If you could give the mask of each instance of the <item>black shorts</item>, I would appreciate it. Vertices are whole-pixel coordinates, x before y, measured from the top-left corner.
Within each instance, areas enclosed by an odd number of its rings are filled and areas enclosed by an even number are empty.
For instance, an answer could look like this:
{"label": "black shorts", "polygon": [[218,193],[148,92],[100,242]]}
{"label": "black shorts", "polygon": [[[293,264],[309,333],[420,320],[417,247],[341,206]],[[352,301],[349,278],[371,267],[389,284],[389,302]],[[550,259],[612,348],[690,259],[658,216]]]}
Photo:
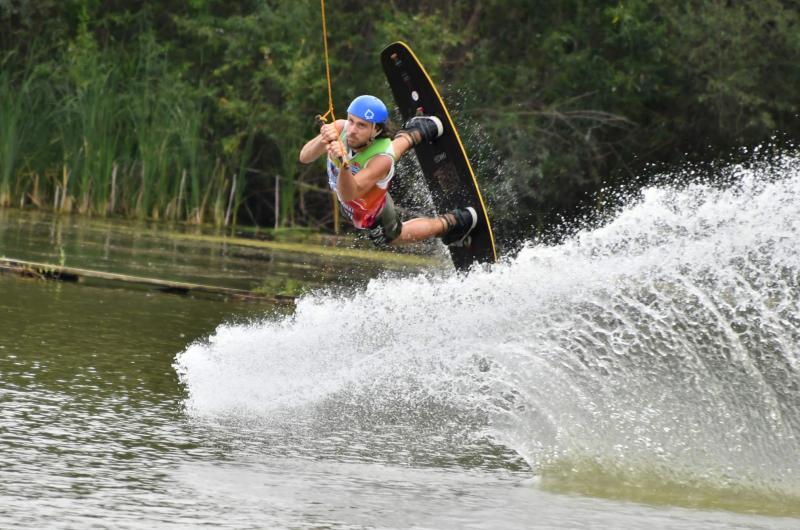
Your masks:
{"label": "black shorts", "polygon": [[374,224],[366,230],[369,238],[376,246],[381,247],[387,246],[400,236],[402,229],[402,221],[391,197],[387,192],[385,204],[378,216]]}

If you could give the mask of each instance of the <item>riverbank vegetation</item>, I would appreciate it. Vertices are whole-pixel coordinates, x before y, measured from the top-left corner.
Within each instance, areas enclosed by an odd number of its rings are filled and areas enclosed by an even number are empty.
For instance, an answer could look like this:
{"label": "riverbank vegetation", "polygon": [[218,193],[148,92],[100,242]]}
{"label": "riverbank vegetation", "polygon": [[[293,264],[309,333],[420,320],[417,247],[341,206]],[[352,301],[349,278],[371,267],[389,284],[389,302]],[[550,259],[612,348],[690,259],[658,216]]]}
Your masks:
{"label": "riverbank vegetation", "polygon": [[[392,101],[377,59],[381,48],[396,39],[410,43],[438,82],[473,155],[497,225],[506,232],[527,234],[602,203],[604,186],[634,183],[648,167],[717,159],[780,136],[791,140],[800,134],[800,17],[793,1],[730,2],[717,0],[676,4],[644,0],[613,1],[477,0],[365,2],[327,1],[331,67],[337,115],[342,116],[350,98],[364,92]],[[26,2],[9,0],[0,5],[0,205],[198,223],[333,227],[334,213],[320,163],[305,167],[296,162],[298,149],[315,131],[314,117],[327,109],[320,7],[317,2],[191,0],[154,3],[88,0]]]}

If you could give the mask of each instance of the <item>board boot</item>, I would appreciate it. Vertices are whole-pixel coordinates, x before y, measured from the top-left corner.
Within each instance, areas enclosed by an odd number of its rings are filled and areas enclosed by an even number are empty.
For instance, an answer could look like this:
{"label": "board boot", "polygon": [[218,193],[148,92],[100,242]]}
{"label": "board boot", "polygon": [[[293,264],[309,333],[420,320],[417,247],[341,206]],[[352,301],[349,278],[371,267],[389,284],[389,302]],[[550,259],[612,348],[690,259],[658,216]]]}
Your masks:
{"label": "board boot", "polygon": [[476,210],[472,207],[468,207],[464,209],[457,209],[442,216],[442,217],[448,225],[448,230],[442,237],[443,243],[449,246],[460,246],[469,245],[469,237],[471,233],[477,225],[478,217]]}
{"label": "board boot", "polygon": [[410,142],[411,148],[417,145],[424,141],[431,142],[442,135],[444,129],[441,120],[435,116],[415,116],[409,120],[395,136],[395,138],[402,137],[406,138]]}

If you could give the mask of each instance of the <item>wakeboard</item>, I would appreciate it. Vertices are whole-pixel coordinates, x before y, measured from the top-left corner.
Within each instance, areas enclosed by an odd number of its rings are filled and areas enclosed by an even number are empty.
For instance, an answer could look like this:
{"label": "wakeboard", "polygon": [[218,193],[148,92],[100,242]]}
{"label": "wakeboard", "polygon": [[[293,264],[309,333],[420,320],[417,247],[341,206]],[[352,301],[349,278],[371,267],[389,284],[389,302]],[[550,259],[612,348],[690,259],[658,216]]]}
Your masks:
{"label": "wakeboard", "polygon": [[408,45],[402,42],[395,42],[384,49],[381,54],[381,64],[404,122],[417,115],[431,115],[439,117],[442,122],[444,130],[442,135],[431,143],[421,142],[414,149],[438,213],[444,213],[457,208],[474,207],[479,217],[477,227],[472,231],[469,245],[448,247],[455,267],[460,270],[466,270],[474,263],[494,263],[497,258],[493,233],[482,195],[466,152],[454,123],[445,104],[432,80],[422,64]]}

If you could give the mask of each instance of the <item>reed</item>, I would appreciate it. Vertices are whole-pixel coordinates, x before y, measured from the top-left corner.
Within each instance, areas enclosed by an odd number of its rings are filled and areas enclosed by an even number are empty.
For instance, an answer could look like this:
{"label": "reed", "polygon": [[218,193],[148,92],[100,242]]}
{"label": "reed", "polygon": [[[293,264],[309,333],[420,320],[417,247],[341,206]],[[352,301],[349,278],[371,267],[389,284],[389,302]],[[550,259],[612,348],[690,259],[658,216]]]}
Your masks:
{"label": "reed", "polygon": [[176,156],[181,175],[177,192],[177,198],[171,219],[196,219],[198,209],[201,208],[203,193],[203,184],[208,178],[210,165],[206,157],[207,150],[206,143],[202,137],[203,111],[199,102],[193,98],[171,109],[172,123],[178,132],[176,136],[177,144]]}
{"label": "reed", "polygon": [[103,212],[107,209],[114,163],[119,154],[120,130],[121,126],[113,76],[117,73],[110,66],[98,66],[97,73],[91,77],[74,84],[77,90],[66,99],[62,112],[63,119],[60,133],[64,159],[72,176],[64,190],[77,206],[80,213]]}
{"label": "reed", "polygon": [[201,103],[202,90],[190,87],[171,68],[164,51],[152,37],[144,37],[141,42],[135,68],[131,76],[133,80],[128,107],[136,147],[134,158],[136,190],[134,211],[136,216],[173,220],[184,219],[201,223],[207,207],[211,205],[214,220],[223,217],[215,211],[225,192],[225,168],[218,165],[212,168],[208,157],[209,147],[203,136],[206,114]]}
{"label": "reed", "polygon": [[9,72],[4,67],[0,73],[0,206],[9,206],[11,202],[11,183],[15,173],[20,144],[20,113],[17,109],[21,108],[18,101],[19,93],[13,90]]}
{"label": "reed", "polygon": [[36,105],[35,76],[33,70],[33,62],[30,55],[24,59],[20,72],[15,78],[12,64],[19,60],[17,53],[13,52],[8,54],[0,60],[0,206],[10,206],[14,201],[14,193],[19,190],[18,176],[22,171],[22,156],[26,142],[32,138],[33,128],[25,110],[32,110]]}
{"label": "reed", "polygon": [[81,213],[107,215],[111,210],[113,181],[119,177],[120,162],[129,146],[125,137],[126,126],[122,103],[125,82],[119,63],[109,50],[99,48],[82,24],[75,42],[71,44],[60,65],[51,76],[50,83],[54,88],[48,93],[47,104],[49,112],[38,117],[42,122],[49,123],[49,143],[56,147],[51,164],[60,166],[59,176],[48,180],[54,198],[53,202],[55,210],[68,212],[76,208]]}
{"label": "reed", "polygon": [[111,215],[197,223],[210,222],[220,226],[234,225],[243,198],[256,129],[252,122],[241,132],[220,143],[208,140],[215,134],[209,128],[210,111],[205,105],[210,91],[201,86],[190,86],[175,69],[163,48],[152,35],[143,35],[135,45],[125,49],[100,48],[84,27],[62,56],[21,57],[17,52],[3,57],[0,78],[0,206],[28,204],[60,211],[103,216]]}
{"label": "reed", "polygon": [[226,210],[224,222],[224,226],[235,225],[238,214],[238,210],[243,200],[245,184],[245,180],[250,169],[249,164],[252,158],[255,137],[257,131],[251,122],[246,133],[242,148],[238,152],[238,159],[237,170],[233,177],[231,184],[229,196],[228,206]]}

